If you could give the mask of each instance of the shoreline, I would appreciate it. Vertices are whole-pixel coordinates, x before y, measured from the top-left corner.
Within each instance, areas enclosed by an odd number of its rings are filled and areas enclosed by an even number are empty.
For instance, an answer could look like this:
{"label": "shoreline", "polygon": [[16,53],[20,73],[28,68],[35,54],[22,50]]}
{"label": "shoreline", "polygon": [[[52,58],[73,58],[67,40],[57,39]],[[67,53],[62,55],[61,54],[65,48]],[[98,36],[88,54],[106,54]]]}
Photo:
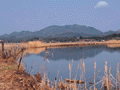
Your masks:
{"label": "shoreline", "polygon": [[[10,49],[11,48],[27,48],[25,49],[32,48],[47,48],[58,47],[62,47],[77,46],[90,46],[95,45],[93,46],[98,45],[106,45],[108,47],[113,48],[120,47],[120,40],[108,40],[110,41],[98,42],[99,41],[93,42],[66,42],[52,43],[46,43],[39,41],[32,41],[21,43],[17,44],[19,43],[5,43],[4,46],[6,50]],[[0,44],[1,48],[0,46],[0,50],[2,50],[2,44]]]}
{"label": "shoreline", "polygon": [[[15,89],[19,90],[26,89],[33,90],[35,89],[40,90],[41,86],[40,88],[37,81],[37,79],[26,72],[24,67],[21,63],[19,70],[17,69],[19,64],[18,61],[18,60],[21,56],[21,51],[20,53],[18,49],[16,52],[16,53],[17,54],[13,53],[14,54],[17,56],[12,56],[7,59],[2,59],[4,58],[0,57],[0,80],[1,78],[0,85],[0,89]],[[12,48],[14,52],[14,48],[18,48],[19,45],[19,48],[19,49],[24,48],[27,50],[28,49],[33,49],[34,51],[35,47],[37,51],[38,50],[37,54],[38,53],[39,53],[39,50],[37,49],[41,49],[40,52],[41,51],[44,51],[46,47],[49,48],[53,48],[57,47],[58,48],[62,47],[75,46],[83,46],[100,45],[106,45],[106,46],[114,48],[115,46],[116,45],[120,47],[120,41],[114,41],[98,42],[75,42],[71,43],[73,42],[67,43],[43,43],[39,41],[32,41],[34,42],[22,43],[18,44],[20,45],[16,44],[17,43],[11,44],[5,44],[5,50]],[[0,53],[1,55],[2,57],[2,52]],[[27,53],[25,52],[23,55],[24,55]],[[41,48],[41,47],[45,47],[43,48],[42,49]],[[32,51],[29,52],[32,53]]]}
{"label": "shoreline", "polygon": [[59,47],[63,47],[76,46],[86,46],[99,45],[106,45],[106,46],[114,48],[114,47],[117,48],[115,47],[120,47],[120,40],[109,40],[111,41],[97,42],[67,42],[53,43],[45,43],[38,41],[31,41],[27,43],[25,44],[27,44],[27,48],[37,48],[46,47],[44,48],[48,47],[46,48]]}
{"label": "shoreline", "polygon": [[[39,90],[38,83],[37,83],[35,78],[27,73],[25,70],[24,66],[22,64],[19,66],[18,60],[21,56],[22,54],[21,50],[20,52],[16,52],[18,53],[14,56],[12,55],[8,58],[2,59],[4,58],[0,57],[0,90],[26,90],[30,89],[28,90],[33,90],[37,89]],[[0,51],[0,55],[2,56],[2,54]]]}

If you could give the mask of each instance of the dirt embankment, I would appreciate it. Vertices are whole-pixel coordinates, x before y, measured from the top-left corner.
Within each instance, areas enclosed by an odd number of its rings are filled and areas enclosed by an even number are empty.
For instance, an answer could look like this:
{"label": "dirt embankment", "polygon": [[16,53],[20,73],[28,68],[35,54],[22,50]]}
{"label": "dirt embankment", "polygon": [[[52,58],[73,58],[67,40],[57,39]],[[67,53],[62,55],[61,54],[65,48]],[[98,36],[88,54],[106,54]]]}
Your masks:
{"label": "dirt embankment", "polygon": [[36,79],[35,78],[31,76],[27,73],[26,72],[23,66],[21,64],[19,68],[18,66],[20,65],[17,63],[17,61],[21,55],[21,52],[19,52],[19,54],[14,55],[16,56],[12,55],[10,56],[5,58],[5,59],[2,58],[2,54],[0,51],[0,90],[40,90],[40,88],[38,84]]}

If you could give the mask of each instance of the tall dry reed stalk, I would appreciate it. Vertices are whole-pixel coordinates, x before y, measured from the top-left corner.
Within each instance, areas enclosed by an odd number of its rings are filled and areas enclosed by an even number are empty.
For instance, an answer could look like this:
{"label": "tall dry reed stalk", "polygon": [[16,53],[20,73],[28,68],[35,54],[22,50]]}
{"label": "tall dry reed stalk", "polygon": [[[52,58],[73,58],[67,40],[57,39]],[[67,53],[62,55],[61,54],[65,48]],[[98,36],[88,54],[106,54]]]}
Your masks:
{"label": "tall dry reed stalk", "polygon": [[95,83],[95,77],[97,76],[95,76],[96,64],[96,60],[94,63],[94,90],[96,90]]}
{"label": "tall dry reed stalk", "polygon": [[[80,81],[84,80],[84,84],[78,83],[79,84],[78,86],[76,81],[77,79],[77,72],[74,79],[75,80],[72,80],[71,75],[72,74],[71,71],[72,71],[73,59],[71,63],[69,63],[69,74],[70,80],[69,78],[70,82],[68,83],[67,83],[63,81],[62,76],[61,78],[57,83],[57,79],[59,78],[55,78],[54,82],[51,82],[47,76],[47,73],[44,71],[41,83],[40,82],[40,87],[47,87],[45,86],[49,87],[50,90],[98,90],[98,89],[102,90],[104,87],[104,90],[110,90],[114,88],[114,86],[117,90],[118,88],[118,84],[120,83],[119,80],[119,63],[117,64],[117,68],[116,79],[112,76],[111,71],[111,66],[109,69],[109,77],[107,72],[108,68],[107,70],[108,66],[107,68],[107,62],[105,62],[105,66],[104,75],[102,79],[97,82],[96,83],[96,79],[95,79],[98,74],[101,71],[99,70],[96,74],[96,60],[94,63],[94,78],[93,82],[94,81],[93,85],[87,86],[87,82],[85,76],[84,78],[85,72],[85,64],[83,60],[83,63],[81,59],[80,64],[78,64],[77,69],[77,71],[80,67],[80,72],[81,70],[80,74],[80,78],[79,82]],[[102,86],[99,88],[95,86],[97,85],[99,84]],[[43,67],[45,68],[45,60],[44,63]],[[46,90],[45,88],[42,90]],[[83,72],[83,74],[81,73]],[[120,88],[120,85],[119,86]]]}

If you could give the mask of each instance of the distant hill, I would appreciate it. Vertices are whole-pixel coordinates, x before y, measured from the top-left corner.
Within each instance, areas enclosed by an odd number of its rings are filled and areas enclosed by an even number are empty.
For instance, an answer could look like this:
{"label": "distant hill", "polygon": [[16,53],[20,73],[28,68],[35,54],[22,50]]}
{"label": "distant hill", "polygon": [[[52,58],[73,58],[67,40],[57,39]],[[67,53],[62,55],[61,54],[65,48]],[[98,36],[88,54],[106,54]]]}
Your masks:
{"label": "distant hill", "polygon": [[105,36],[113,34],[119,34],[120,32],[120,30],[114,31],[110,30],[108,31],[103,33],[103,36]]}
{"label": "distant hill", "polygon": [[42,38],[42,37],[38,35],[38,36],[33,33],[35,32],[27,31],[22,31],[20,32],[13,32],[10,34],[5,34],[0,36],[1,41],[2,40],[9,41],[17,42],[26,41],[29,39],[33,38],[34,37],[38,37]]}
{"label": "distant hill", "polygon": [[74,25],[70,25],[60,26],[55,25],[47,27],[37,32],[34,33],[39,33],[43,36],[54,36],[65,33],[71,32],[78,33],[82,33],[90,35],[95,35],[102,34],[102,32],[101,31],[96,29],[93,27],[88,27],[75,24]]}
{"label": "distant hill", "polygon": [[114,33],[116,32],[111,30],[110,30],[108,31],[103,33],[104,36],[113,34]]}
{"label": "distant hill", "polygon": [[82,25],[72,24],[74,25],[69,25],[61,26],[55,25],[49,26],[45,28],[38,31],[33,32],[29,31],[14,32],[10,34],[5,34],[0,36],[0,39],[9,41],[13,41],[11,40],[16,41],[31,40],[33,38],[37,37],[41,38],[54,37],[73,37],[71,36],[81,37],[79,36],[85,37],[100,36],[104,36],[109,35],[115,33],[120,33],[120,30],[116,31],[112,31],[112,30],[107,32],[103,32],[93,27],[89,27]]}
{"label": "distant hill", "polygon": [[[48,59],[51,60],[55,60],[53,61],[64,59],[64,60],[68,60],[68,61],[73,59],[74,60],[80,60],[80,57],[82,60],[82,58],[86,59],[91,57],[91,58],[96,56],[101,53],[105,51],[112,53],[116,51],[120,52],[119,51],[120,49],[110,48],[109,48],[105,46],[101,46],[97,45],[99,46],[95,46],[83,47],[71,47],[73,48],[69,47],[63,49],[59,48],[53,48],[55,49],[50,48],[46,51],[51,52],[49,55]],[[45,51],[44,51],[39,54],[37,55],[43,57],[44,58],[46,54],[45,55]],[[95,52],[96,53],[91,53],[91,52]],[[84,56],[83,54],[84,52]]]}
{"label": "distant hill", "polygon": [[115,33],[110,35],[104,36],[107,38],[109,38],[120,37],[120,33],[118,34]]}
{"label": "distant hill", "polygon": [[72,36],[77,37],[81,37],[79,36],[86,37],[91,37],[92,35],[81,33],[68,32],[60,34],[57,36],[55,37],[74,37]]}

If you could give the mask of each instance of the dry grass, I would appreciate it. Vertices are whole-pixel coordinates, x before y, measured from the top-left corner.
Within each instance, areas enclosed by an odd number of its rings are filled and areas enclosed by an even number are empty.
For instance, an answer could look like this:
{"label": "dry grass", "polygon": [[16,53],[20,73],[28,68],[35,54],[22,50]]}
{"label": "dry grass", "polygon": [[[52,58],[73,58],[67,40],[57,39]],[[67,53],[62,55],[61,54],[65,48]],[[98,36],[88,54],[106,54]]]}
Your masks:
{"label": "dry grass", "polygon": [[[52,90],[57,88],[58,89],[65,89],[65,88],[77,90],[75,84],[68,84],[64,83],[61,79],[56,85],[55,82],[51,82],[50,86],[48,83],[51,81],[46,81],[47,79],[44,80],[42,76],[42,80],[40,84],[41,85],[43,85],[39,87],[39,84],[37,83],[37,79],[33,77],[26,73],[22,65],[21,66],[19,70],[17,68],[18,64],[17,64],[15,59],[12,57],[11,57],[8,59],[2,59],[0,56],[0,90],[28,90],[28,89],[31,90],[37,89],[38,90]],[[73,45],[79,44],[79,43],[82,44],[80,43],[81,42],[68,43],[47,43],[47,44],[39,42],[40,41],[35,41],[33,42],[23,43],[19,44],[22,45],[19,47],[25,47],[23,46],[27,47],[29,46],[30,48],[39,47],[50,46],[48,47],[55,46],[65,46],[63,45],[67,46],[68,44]],[[36,49],[32,50],[34,49],[29,49],[29,53],[36,53],[36,54],[41,52],[45,50],[45,48],[42,48],[38,49],[38,48],[35,50]],[[107,45],[108,44],[114,43],[115,44],[120,43],[120,41],[113,40],[111,41],[103,42]],[[15,44],[5,44],[5,48],[11,48],[13,45],[13,47],[17,47],[19,45]],[[94,44],[92,43],[101,44],[101,43],[104,44],[101,42],[89,42],[87,43],[86,42],[82,43],[83,44],[87,45],[91,45],[91,43]]]}
{"label": "dry grass", "polygon": [[[44,43],[40,41],[31,41],[24,43],[16,44],[18,43],[5,43],[4,47],[7,49],[11,48],[12,47],[18,47],[31,48],[47,47],[49,48],[50,46],[50,48],[53,47],[59,47],[72,46],[80,46],[93,45],[105,45],[116,44],[120,44],[120,40],[108,40],[110,41],[99,42],[95,41],[97,42],[68,42],[54,43]],[[0,50],[2,46],[1,45],[0,43]]]}
{"label": "dry grass", "polygon": [[[83,85],[84,87],[80,87],[76,85],[76,81],[75,83],[66,83],[65,81],[65,83],[61,80],[63,79],[59,80],[58,84],[57,82],[53,82],[49,81],[45,74],[44,74],[41,79],[41,75],[39,74],[35,76],[37,78],[35,78],[31,76],[25,72],[23,67],[21,64],[19,71],[17,68],[18,64],[15,62],[13,61],[15,61],[12,57],[8,59],[4,59],[4,61],[1,57],[0,62],[3,62],[1,63],[0,64],[0,90],[11,90],[9,89],[14,90],[36,90],[34,89],[39,90],[54,90],[59,89],[57,90],[61,89],[63,90],[67,89],[65,90],[71,90],[69,89],[74,90],[85,89],[85,84]],[[84,71],[85,67],[84,63],[83,61],[83,66],[82,63],[80,67],[78,64],[79,69],[81,66],[83,67],[82,69],[85,74],[85,69]],[[73,59],[72,62],[70,66],[73,64]],[[42,83],[37,83],[40,82]],[[46,68],[45,66],[44,68]],[[10,62],[12,63],[9,63]]]}
{"label": "dry grass", "polygon": [[39,41],[32,41],[34,42],[30,41],[28,43],[28,47],[32,48],[36,48],[45,46],[45,43],[43,43]]}
{"label": "dry grass", "polygon": [[[21,53],[19,54],[15,54],[13,57],[14,52],[10,52],[13,54],[8,58],[4,59],[1,57],[2,53],[0,51],[0,90],[33,90],[37,89],[35,90],[40,90],[38,83],[37,84],[36,79],[31,76],[27,73],[26,72],[23,66],[21,64],[19,70],[18,69],[18,65],[17,61],[18,59],[21,55]],[[19,49],[18,51],[15,53],[19,53]],[[13,50],[17,48],[15,48],[11,50],[15,51]]]}
{"label": "dry grass", "polygon": [[120,40],[110,40],[105,42],[114,44],[115,42],[115,44],[120,43]]}
{"label": "dry grass", "polygon": [[120,47],[120,40],[111,40],[107,41],[107,44],[108,42],[107,47],[111,48],[115,48]]}
{"label": "dry grass", "polygon": [[120,44],[108,44],[107,47],[112,48],[116,48],[120,47]]}
{"label": "dry grass", "polygon": [[25,72],[23,68],[21,66],[19,70],[17,70],[17,66],[15,63],[15,66],[13,62],[12,64],[14,65],[9,65],[9,63],[3,62],[0,64],[1,68],[0,66],[0,90],[29,90],[27,89],[32,90],[34,90],[36,87],[36,89],[39,88],[37,83],[36,85],[35,79]]}
{"label": "dry grass", "polygon": [[[44,77],[42,77],[42,80],[40,84],[40,86],[41,90],[104,90],[102,89],[107,90],[116,90],[114,89],[118,90],[120,86],[119,73],[119,64],[118,62],[117,69],[116,78],[113,77],[111,73],[111,66],[109,69],[109,73],[108,75],[108,71],[107,67],[108,69],[107,64],[107,62],[105,62],[105,69],[103,78],[102,78],[98,81],[96,83],[95,80],[91,82],[95,82],[93,83],[87,82],[86,81],[86,79],[82,79],[85,81],[84,83],[79,83],[79,85],[77,85],[76,79],[75,79],[72,80],[71,78],[67,80],[70,80],[70,82],[65,82],[65,84],[63,80],[62,82],[62,78],[60,79],[58,83],[56,81],[52,82],[51,82],[46,79],[44,80],[43,78],[46,78]],[[100,69],[96,74],[95,72],[94,79],[95,79],[100,71]],[[84,63],[83,61],[82,69],[85,74],[84,67],[85,69]],[[71,68],[70,69],[71,65],[69,65],[69,66],[70,70]],[[96,67],[95,69],[96,65],[94,68],[95,71]],[[89,85],[85,84],[88,83],[89,83]],[[70,63],[72,64],[74,62]],[[97,87],[95,86],[98,85]]]}
{"label": "dry grass", "polygon": [[28,47],[31,48],[45,47],[49,47],[47,48],[52,47],[59,47],[72,46],[81,46],[94,45],[103,45],[116,44],[120,44],[120,40],[108,40],[110,41],[100,42],[68,42],[54,43],[43,43],[39,41],[34,41],[28,42]]}

